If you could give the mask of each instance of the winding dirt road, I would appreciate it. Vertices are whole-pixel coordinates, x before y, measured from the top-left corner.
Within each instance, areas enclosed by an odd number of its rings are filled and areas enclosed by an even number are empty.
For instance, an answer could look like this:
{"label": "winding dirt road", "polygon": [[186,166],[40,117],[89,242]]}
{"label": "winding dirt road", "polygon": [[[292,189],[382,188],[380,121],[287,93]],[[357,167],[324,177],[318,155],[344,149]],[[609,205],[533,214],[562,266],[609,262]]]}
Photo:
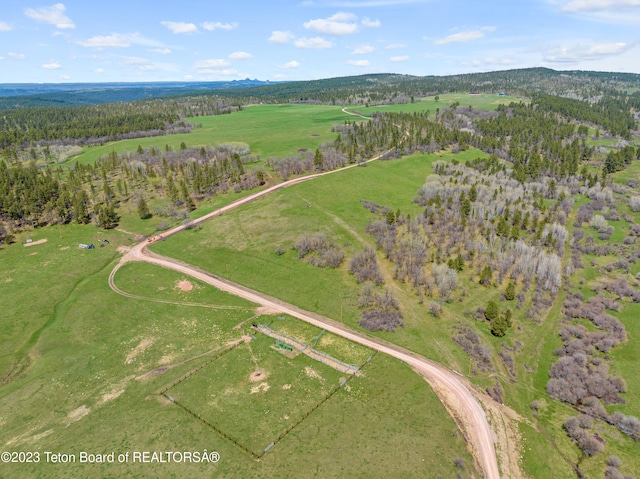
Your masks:
{"label": "winding dirt road", "polygon": [[[343,337],[398,359],[409,365],[427,380],[461,429],[464,433],[475,460],[487,479],[499,479],[500,475],[494,445],[494,436],[483,409],[470,390],[474,387],[460,375],[435,362],[394,344],[352,329],[341,323],[314,313],[302,310],[297,307],[230,281],[196,267],[171,258],[159,255],[148,250],[148,246],[158,241],[163,240],[199,223],[203,222],[281,189],[322,176],[358,166],[354,164],[340,169],[311,175],[286,181],[241,199],[194,220],[189,224],[179,226],[148,239],[132,247],[115,267],[110,276],[109,284],[117,293],[121,294],[113,282],[113,277],[122,264],[127,261],[144,261],[188,275],[224,291],[252,302],[292,316]],[[377,160],[389,152],[385,152],[367,161]]]}

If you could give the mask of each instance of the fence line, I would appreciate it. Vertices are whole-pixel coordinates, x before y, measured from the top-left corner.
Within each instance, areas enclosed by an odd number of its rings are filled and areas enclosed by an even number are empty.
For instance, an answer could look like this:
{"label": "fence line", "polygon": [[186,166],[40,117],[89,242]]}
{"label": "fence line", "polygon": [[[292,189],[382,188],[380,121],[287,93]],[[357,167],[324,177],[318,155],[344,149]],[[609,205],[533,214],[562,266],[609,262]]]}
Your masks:
{"label": "fence line", "polygon": [[264,324],[259,324],[254,327],[259,331],[268,336],[278,339],[287,344],[294,347],[301,352],[309,357],[322,363],[332,368],[348,374],[356,374],[360,368],[357,366],[346,363],[323,352],[315,349],[303,342],[295,338],[289,336],[285,333],[275,330]]}
{"label": "fence line", "polygon": [[[308,411],[304,414],[295,422],[289,425],[277,438],[264,448],[263,452],[257,453],[240,443],[198,414],[176,400],[171,396],[167,395],[166,392],[173,387],[210,364],[217,359],[234,349],[244,341],[238,341],[226,349],[222,351],[214,357],[201,365],[197,368],[185,374],[169,386],[160,391],[159,394],[163,396],[168,400],[181,408],[198,420],[247,453],[256,459],[260,459],[295,428],[346,385],[355,375],[351,375],[342,381]],[[376,355],[378,351],[374,351],[360,366],[347,365],[358,371],[367,366]],[[263,325],[259,325],[267,328],[272,331],[268,326]]]}
{"label": "fence line", "polygon": [[172,383],[159,391],[159,394],[163,395],[170,389],[174,387],[213,362],[234,349],[245,341],[241,340],[238,340],[229,347],[221,351],[216,354],[210,359],[204,363],[193,369],[181,376]]}

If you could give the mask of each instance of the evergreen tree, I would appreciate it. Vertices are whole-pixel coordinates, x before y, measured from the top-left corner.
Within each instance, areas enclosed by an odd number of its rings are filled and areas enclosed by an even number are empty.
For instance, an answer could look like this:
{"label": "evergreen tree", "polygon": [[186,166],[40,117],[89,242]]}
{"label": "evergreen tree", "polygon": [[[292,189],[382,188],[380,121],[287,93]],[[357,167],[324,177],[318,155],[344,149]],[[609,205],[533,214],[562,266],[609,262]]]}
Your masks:
{"label": "evergreen tree", "polygon": [[482,269],[479,282],[484,285],[488,285],[491,283],[492,277],[492,271],[491,266],[487,265]]}
{"label": "evergreen tree", "polygon": [[314,167],[318,170],[322,170],[324,159],[322,154],[319,149],[316,149],[314,157]]}
{"label": "evergreen tree", "polygon": [[498,223],[496,230],[497,235],[500,236],[504,237],[508,236],[509,232],[509,225],[507,221],[504,216],[501,216]]}
{"label": "evergreen tree", "polygon": [[503,315],[499,315],[496,319],[492,321],[490,330],[493,335],[497,337],[504,337],[508,329],[506,321]]}
{"label": "evergreen tree", "polygon": [[173,203],[177,203],[179,199],[179,194],[177,189],[173,180],[173,175],[169,174],[167,178],[167,195],[169,198]]}
{"label": "evergreen tree", "polygon": [[391,210],[389,210],[386,215],[386,218],[387,224],[391,225],[395,224],[396,220],[396,217],[393,211]]}
{"label": "evergreen tree", "polygon": [[188,191],[187,186],[184,180],[180,182],[180,190],[182,198],[181,198],[188,210],[191,211],[195,210],[196,206]]}
{"label": "evergreen tree", "polygon": [[144,198],[142,196],[138,202],[137,208],[139,217],[144,220],[144,219],[148,219],[152,217],[147,204]]}
{"label": "evergreen tree", "polygon": [[109,205],[104,205],[96,207],[98,219],[98,224],[101,228],[106,229],[110,229],[114,228],[117,224],[119,218],[116,212],[113,204]]}
{"label": "evergreen tree", "polygon": [[471,202],[475,202],[477,199],[477,194],[478,196],[477,190],[475,185],[476,184],[472,185],[470,190],[469,193],[469,199]]}
{"label": "evergreen tree", "polygon": [[90,221],[90,217],[88,209],[88,201],[89,201],[87,193],[83,190],[76,194],[76,196],[73,205],[74,214],[76,222],[80,224],[88,224]]}
{"label": "evergreen tree", "polygon": [[505,291],[505,298],[509,301],[511,301],[515,299],[515,285],[513,282],[509,282]]}
{"label": "evergreen tree", "polygon": [[490,321],[494,321],[499,315],[499,308],[496,302],[494,301],[489,301],[485,310],[484,314],[486,319]]}

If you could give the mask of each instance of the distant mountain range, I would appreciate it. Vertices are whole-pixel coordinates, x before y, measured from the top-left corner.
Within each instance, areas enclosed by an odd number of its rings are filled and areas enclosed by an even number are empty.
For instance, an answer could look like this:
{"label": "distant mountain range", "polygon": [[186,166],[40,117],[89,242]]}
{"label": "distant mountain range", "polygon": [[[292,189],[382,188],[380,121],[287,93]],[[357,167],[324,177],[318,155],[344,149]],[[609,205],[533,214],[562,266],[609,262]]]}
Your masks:
{"label": "distant mountain range", "polygon": [[224,90],[250,88],[275,84],[276,82],[253,80],[248,78],[243,80],[208,82],[142,82],[122,83],[116,82],[94,83],[72,83],[48,84],[28,83],[0,84],[0,109],[8,109],[26,107],[77,106],[95,104],[138,100],[177,96],[188,94],[200,94],[207,93],[213,90]]}
{"label": "distant mountain range", "polygon": [[161,89],[169,89],[173,90],[178,89],[187,90],[220,89],[252,87],[274,83],[268,81],[252,80],[248,78],[243,80],[208,82],[189,82],[185,81],[179,82],[135,82],[131,83],[119,82],[91,83],[12,83],[0,84],[0,97],[41,95],[42,94],[65,92],[81,92],[100,91],[106,89],[114,90],[131,89],[148,89],[152,90]]}
{"label": "distant mountain range", "polygon": [[185,96],[215,95],[236,101],[297,102],[360,102],[364,99],[376,102],[392,100],[398,96],[419,97],[449,92],[496,92],[501,91],[529,95],[538,92],[584,100],[596,101],[606,94],[640,94],[640,75],[616,72],[572,71],[557,71],[546,68],[523,69],[441,76],[417,76],[383,73],[305,81],[273,82],[247,79],[241,80],[210,82],[157,82],[111,83],[25,84],[0,84],[0,110],[40,107],[68,107]]}

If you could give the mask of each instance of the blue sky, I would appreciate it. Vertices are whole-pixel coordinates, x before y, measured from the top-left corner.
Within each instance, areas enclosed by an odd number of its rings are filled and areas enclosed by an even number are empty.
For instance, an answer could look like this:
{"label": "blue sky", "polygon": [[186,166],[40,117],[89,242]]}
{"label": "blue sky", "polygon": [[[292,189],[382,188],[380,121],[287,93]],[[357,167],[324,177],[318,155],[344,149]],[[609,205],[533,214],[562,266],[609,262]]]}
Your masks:
{"label": "blue sky", "polygon": [[0,83],[49,82],[163,81],[178,80],[208,81],[253,78],[264,80],[304,80],[371,73],[388,72],[418,75],[438,75],[541,66],[561,70],[576,69],[640,73],[640,0],[520,0],[510,1],[402,0],[325,0],[221,1],[203,0],[107,1],[68,0],[58,3],[35,0],[5,0],[0,11]]}

